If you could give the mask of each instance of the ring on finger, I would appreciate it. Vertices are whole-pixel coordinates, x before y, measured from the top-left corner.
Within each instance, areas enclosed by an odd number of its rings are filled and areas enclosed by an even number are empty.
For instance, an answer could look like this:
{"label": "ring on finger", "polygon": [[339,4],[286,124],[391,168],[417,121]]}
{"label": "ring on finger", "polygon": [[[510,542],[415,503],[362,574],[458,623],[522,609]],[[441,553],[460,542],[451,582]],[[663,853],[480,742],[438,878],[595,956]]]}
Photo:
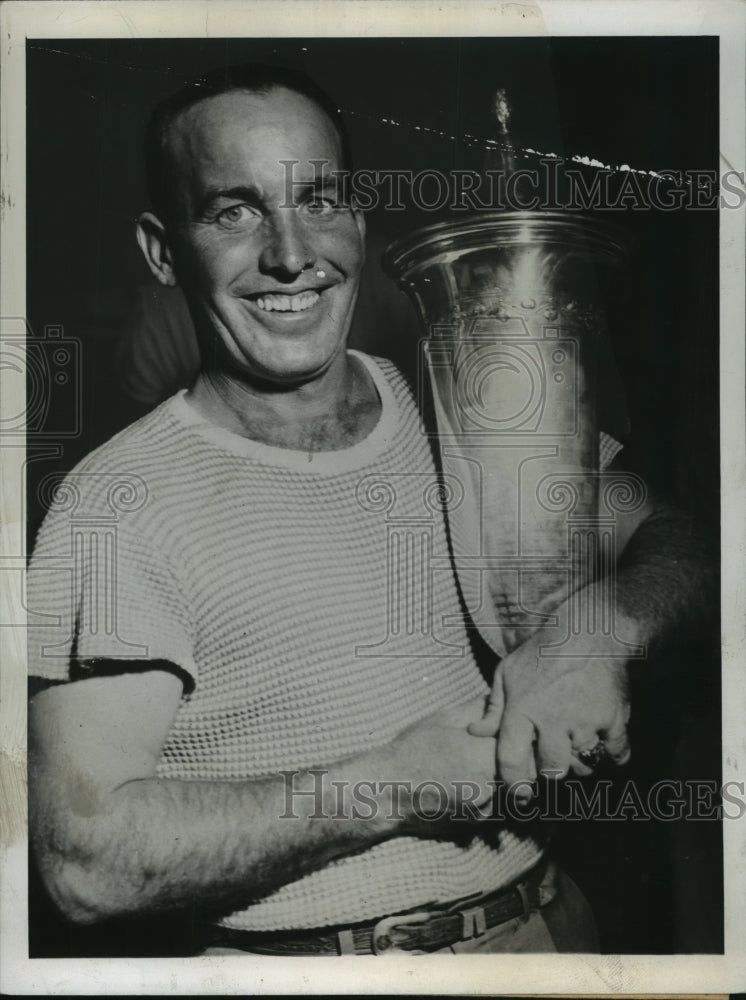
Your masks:
{"label": "ring on finger", "polygon": [[575,755],[582,764],[591,769],[595,769],[604,758],[607,752],[603,741],[598,741],[595,745],[589,748],[574,751]]}

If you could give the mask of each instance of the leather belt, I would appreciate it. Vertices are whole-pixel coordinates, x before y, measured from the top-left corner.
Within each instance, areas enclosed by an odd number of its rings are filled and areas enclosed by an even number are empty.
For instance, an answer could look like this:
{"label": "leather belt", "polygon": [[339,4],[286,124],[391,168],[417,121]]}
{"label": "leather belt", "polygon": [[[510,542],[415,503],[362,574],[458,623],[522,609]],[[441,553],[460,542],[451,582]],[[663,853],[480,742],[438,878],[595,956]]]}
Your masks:
{"label": "leather belt", "polygon": [[427,953],[462,941],[481,936],[489,929],[515,918],[528,919],[530,912],[546,906],[556,895],[556,869],[544,859],[515,885],[487,895],[468,897],[442,907],[425,908],[384,917],[376,922],[298,931],[260,932],[241,930],[215,925],[209,930],[209,946],[233,948],[270,955],[362,955],[391,953],[397,951]]}

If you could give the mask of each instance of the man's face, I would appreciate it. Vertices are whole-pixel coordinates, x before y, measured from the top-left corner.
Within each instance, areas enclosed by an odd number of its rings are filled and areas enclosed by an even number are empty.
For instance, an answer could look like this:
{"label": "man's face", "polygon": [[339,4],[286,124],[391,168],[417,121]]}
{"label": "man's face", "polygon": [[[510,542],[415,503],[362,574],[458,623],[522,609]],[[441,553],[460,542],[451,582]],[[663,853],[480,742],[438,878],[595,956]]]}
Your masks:
{"label": "man's face", "polygon": [[[341,169],[340,143],[332,122],[310,99],[280,87],[265,94],[233,92],[206,99],[179,116],[169,132],[169,150],[175,169],[176,220],[169,233],[176,275],[190,303],[197,324],[216,338],[218,366],[271,383],[291,385],[312,380],[325,372],[342,353],[351,322],[364,255],[362,217],[348,206],[335,204],[333,171]],[[327,189],[318,189],[319,175],[310,160],[326,160]],[[290,197],[283,160],[297,161],[293,176],[295,183]]]}

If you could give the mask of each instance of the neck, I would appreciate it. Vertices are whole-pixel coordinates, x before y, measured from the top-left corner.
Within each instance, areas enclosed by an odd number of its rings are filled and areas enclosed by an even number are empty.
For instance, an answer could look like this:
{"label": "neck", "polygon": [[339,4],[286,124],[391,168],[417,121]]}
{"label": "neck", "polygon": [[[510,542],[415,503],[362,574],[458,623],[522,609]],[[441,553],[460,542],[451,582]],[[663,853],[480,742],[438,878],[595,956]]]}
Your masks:
{"label": "neck", "polygon": [[380,411],[380,401],[374,384],[363,364],[344,352],[327,371],[317,378],[293,387],[275,387],[268,384],[244,380],[224,371],[204,370],[187,394],[188,401],[206,419],[234,433],[270,445],[305,451],[332,451],[351,446],[366,437],[376,424]]}

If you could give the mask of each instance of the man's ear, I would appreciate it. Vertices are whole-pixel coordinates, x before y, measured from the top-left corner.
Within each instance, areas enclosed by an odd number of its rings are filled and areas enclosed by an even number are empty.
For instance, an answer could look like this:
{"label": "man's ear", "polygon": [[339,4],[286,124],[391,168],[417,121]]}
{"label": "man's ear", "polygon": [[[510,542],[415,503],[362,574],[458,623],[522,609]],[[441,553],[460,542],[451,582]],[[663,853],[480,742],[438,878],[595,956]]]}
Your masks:
{"label": "man's ear", "polygon": [[140,215],[137,221],[137,239],[141,250],[153,275],[164,286],[176,286],[176,279],[173,268],[173,262],[166,235],[165,228],[158,218],[153,213],[145,212]]}

